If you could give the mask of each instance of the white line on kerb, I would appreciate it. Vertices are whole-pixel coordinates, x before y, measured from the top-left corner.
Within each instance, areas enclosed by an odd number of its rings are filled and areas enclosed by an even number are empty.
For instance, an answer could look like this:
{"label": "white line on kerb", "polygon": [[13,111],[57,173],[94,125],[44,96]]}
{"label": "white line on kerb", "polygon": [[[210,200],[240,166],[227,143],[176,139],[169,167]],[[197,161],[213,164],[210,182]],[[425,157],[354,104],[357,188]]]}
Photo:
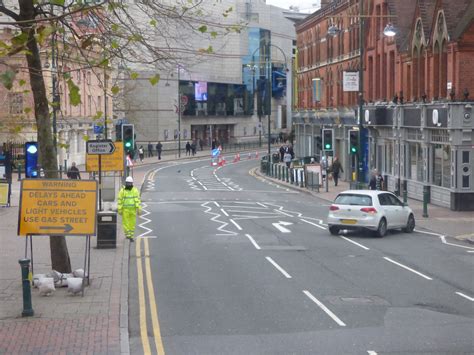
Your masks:
{"label": "white line on kerb", "polygon": [[233,223],[236,227],[238,230],[242,230],[242,228],[232,219],[230,219],[231,223]]}
{"label": "white line on kerb", "polygon": [[257,250],[260,250],[261,248],[252,237],[253,236],[251,236],[248,234],[246,234],[247,237],[251,242]]}
{"label": "white line on kerb", "polygon": [[391,259],[387,257],[384,257],[384,259],[403,268],[420,276],[428,280],[432,280],[433,279],[421,273],[406,266]]}
{"label": "white line on kerb", "polygon": [[446,241],[446,237],[441,235],[440,238],[443,244],[444,244],[457,247],[468,249],[474,251],[474,248],[460,245],[459,244],[451,243],[450,243]]}
{"label": "white line on kerb", "polygon": [[315,303],[326,313],[340,326],[341,326],[343,327],[347,325],[343,322],[331,311],[322,303],[308,291],[307,290],[303,290],[303,291],[308,298],[309,298]]}
{"label": "white line on kerb", "polygon": [[270,257],[267,256],[266,259],[278,270],[287,278],[292,278],[291,275],[290,275],[280,266]]}
{"label": "white line on kerb", "polygon": [[321,229],[326,230],[326,228],[315,223],[307,221],[308,220],[302,219],[300,220],[306,223],[310,224]]}
{"label": "white line on kerb", "polygon": [[360,247],[366,250],[370,250],[370,248],[366,247],[365,246],[350,239],[346,237],[342,236],[339,237],[341,238]]}
{"label": "white line on kerb", "polygon": [[472,302],[474,302],[474,298],[468,296],[460,292],[454,292],[460,296],[465,298]]}

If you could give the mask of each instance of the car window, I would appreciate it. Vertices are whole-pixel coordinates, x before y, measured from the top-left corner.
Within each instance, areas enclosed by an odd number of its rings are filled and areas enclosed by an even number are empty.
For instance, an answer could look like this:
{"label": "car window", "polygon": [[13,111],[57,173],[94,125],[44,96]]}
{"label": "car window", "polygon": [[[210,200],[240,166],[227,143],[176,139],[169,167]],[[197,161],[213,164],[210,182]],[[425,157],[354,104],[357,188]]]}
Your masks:
{"label": "car window", "polygon": [[352,194],[341,194],[337,196],[335,200],[335,204],[346,205],[368,206],[372,206],[372,200],[371,196],[366,195]]}
{"label": "car window", "polygon": [[391,194],[388,194],[388,197],[390,201],[390,204],[396,206],[402,206],[402,204],[399,199],[395,196]]}
{"label": "car window", "polygon": [[379,195],[378,196],[379,202],[381,206],[388,206],[392,204],[389,198],[389,195],[387,194],[381,194]]}

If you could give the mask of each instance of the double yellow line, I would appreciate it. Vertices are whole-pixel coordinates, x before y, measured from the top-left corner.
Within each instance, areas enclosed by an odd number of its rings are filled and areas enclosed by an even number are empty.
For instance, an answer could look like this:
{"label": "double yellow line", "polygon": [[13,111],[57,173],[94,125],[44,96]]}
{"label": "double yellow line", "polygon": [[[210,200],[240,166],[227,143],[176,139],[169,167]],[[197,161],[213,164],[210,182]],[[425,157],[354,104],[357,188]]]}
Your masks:
{"label": "double yellow line", "polygon": [[[155,296],[152,277],[150,261],[149,243],[148,238],[142,238],[138,237],[136,241],[137,279],[138,283],[139,309],[140,334],[144,352],[144,355],[151,354],[150,342],[148,337],[147,316],[144,277],[142,263],[143,258],[145,266],[146,285],[148,292],[148,299],[150,307],[150,313],[153,330],[153,337],[157,353],[157,354],[161,355],[165,354],[161,336],[160,327],[159,323]],[[144,253],[142,256],[141,243],[143,239]]]}

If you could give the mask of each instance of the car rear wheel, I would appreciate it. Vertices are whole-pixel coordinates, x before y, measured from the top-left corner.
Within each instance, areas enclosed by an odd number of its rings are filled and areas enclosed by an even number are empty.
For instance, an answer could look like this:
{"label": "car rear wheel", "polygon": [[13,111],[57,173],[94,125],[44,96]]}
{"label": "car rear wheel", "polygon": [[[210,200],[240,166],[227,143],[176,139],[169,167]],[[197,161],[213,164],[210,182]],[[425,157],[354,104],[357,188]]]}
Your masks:
{"label": "car rear wheel", "polygon": [[340,230],[338,227],[334,226],[330,226],[329,229],[330,234],[333,235],[337,235],[339,234],[339,230]]}
{"label": "car rear wheel", "polygon": [[402,231],[406,233],[412,233],[415,227],[415,220],[413,214],[410,214],[408,218],[406,227],[402,228]]}
{"label": "car rear wheel", "polygon": [[384,237],[386,235],[387,231],[387,223],[385,218],[382,218],[379,223],[377,230],[375,233],[376,236],[380,238]]}

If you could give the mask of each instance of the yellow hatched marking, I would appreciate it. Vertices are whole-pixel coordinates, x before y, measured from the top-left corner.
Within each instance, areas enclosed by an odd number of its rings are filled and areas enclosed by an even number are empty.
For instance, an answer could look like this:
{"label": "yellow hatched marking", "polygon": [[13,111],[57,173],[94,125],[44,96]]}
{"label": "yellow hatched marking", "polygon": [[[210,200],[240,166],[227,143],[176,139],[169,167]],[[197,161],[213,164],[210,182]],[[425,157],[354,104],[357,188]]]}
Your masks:
{"label": "yellow hatched marking", "polygon": [[144,249],[146,257],[145,260],[145,266],[147,282],[148,294],[149,295],[150,311],[152,320],[154,339],[158,355],[164,355],[165,353],[162,341],[160,327],[159,323],[155,296],[152,278],[149,248],[149,240],[144,238]]}
{"label": "yellow hatched marking", "polygon": [[137,270],[138,289],[139,297],[139,308],[140,328],[140,332],[144,353],[146,355],[151,354],[151,351],[148,336],[147,326],[146,311],[146,307],[144,286],[142,265],[141,258],[141,238],[136,238],[136,248]]}

